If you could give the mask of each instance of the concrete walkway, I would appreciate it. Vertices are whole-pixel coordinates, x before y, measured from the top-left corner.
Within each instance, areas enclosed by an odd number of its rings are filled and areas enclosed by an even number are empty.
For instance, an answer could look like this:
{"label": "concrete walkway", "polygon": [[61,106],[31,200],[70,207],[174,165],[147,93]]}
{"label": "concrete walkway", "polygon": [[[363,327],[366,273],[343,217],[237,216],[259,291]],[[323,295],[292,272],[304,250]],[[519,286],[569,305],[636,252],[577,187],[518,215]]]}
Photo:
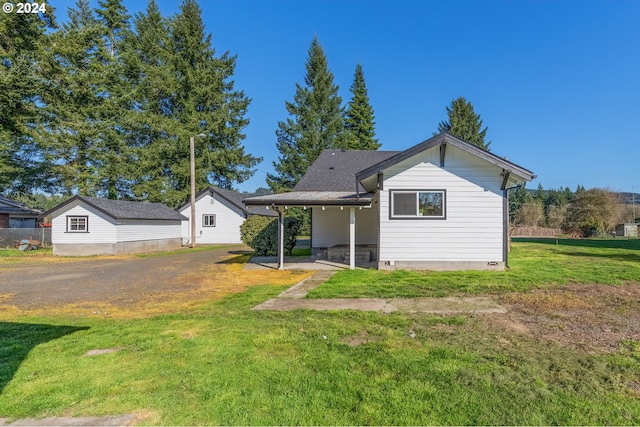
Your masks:
{"label": "concrete walkway", "polygon": [[124,415],[120,416],[88,417],[51,417],[39,419],[32,418],[28,419],[21,419],[8,423],[8,419],[4,418],[0,418],[0,426],[129,426],[134,421],[135,417],[134,415]]}
{"label": "concrete walkway", "polygon": [[336,271],[318,271],[317,273],[283,292],[278,296],[254,307],[253,310],[260,310],[283,311],[300,309],[323,310],[346,310],[373,311],[387,313],[397,311],[411,313],[454,314],[461,313],[506,313],[506,309],[501,306],[491,299],[486,297],[455,297],[433,298],[392,298],[388,299],[372,298],[304,299],[309,291],[319,286],[331,277]]}

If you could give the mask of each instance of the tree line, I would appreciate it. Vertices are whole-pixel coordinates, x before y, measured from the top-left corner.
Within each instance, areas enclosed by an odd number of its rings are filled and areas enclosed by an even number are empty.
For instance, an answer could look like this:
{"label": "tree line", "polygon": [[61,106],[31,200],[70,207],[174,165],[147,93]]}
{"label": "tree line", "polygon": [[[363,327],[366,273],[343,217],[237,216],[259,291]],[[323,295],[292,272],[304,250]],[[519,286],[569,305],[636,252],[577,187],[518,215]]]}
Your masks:
{"label": "tree line", "polygon": [[561,231],[570,235],[604,237],[614,230],[617,224],[628,222],[637,222],[639,218],[634,217],[634,207],[624,203],[619,194],[606,189],[596,188],[586,189],[581,184],[572,192],[568,187],[557,189],[544,189],[541,184],[534,190],[526,190],[524,186],[518,187],[510,192],[509,197],[510,223],[514,227],[543,227]]}
{"label": "tree line", "polygon": [[[88,0],[79,0],[67,12],[65,23],[59,26],[52,6],[38,14],[0,14],[0,23],[0,173],[0,192],[41,208],[76,194],[102,197],[161,202],[174,207],[186,200],[189,192],[189,137],[195,137],[196,160],[196,186],[200,189],[212,184],[228,189],[252,176],[261,159],[246,152],[244,144],[250,98],[234,84],[236,57],[228,52],[218,54],[212,45],[211,36],[206,33],[197,0],[182,0],[178,14],[163,17],[155,1],[150,0],[144,12],[130,16],[122,0],[99,0],[96,9],[91,7]],[[370,102],[362,65],[356,64],[348,102],[344,105],[320,41],[315,36],[308,51],[304,84],[297,83],[293,100],[285,103],[288,118],[277,123],[275,135],[279,156],[265,182],[273,193],[291,190],[324,148],[375,150],[381,146],[375,134],[375,114]],[[469,101],[458,97],[446,108],[448,119],[438,123],[437,131],[447,131],[489,150],[481,120]]]}
{"label": "tree line", "polygon": [[178,13],[169,17],[163,16],[154,0],[149,2],[145,11],[131,17],[120,0],[101,0],[93,10],[87,0],[79,0],[67,12],[68,18],[63,25],[58,25],[52,8],[41,14],[2,14],[0,24],[0,47],[2,58],[0,65],[0,187],[4,193],[30,194],[36,192],[67,196],[74,194],[162,202],[174,207],[184,201],[189,190],[189,137],[203,134],[195,140],[197,185],[200,189],[211,183],[227,188],[250,177],[261,159],[246,152],[243,143],[250,99],[243,91],[236,89],[233,79],[236,57],[228,52],[218,54],[212,46],[210,34],[206,34],[199,7],[195,0],[183,0]]}

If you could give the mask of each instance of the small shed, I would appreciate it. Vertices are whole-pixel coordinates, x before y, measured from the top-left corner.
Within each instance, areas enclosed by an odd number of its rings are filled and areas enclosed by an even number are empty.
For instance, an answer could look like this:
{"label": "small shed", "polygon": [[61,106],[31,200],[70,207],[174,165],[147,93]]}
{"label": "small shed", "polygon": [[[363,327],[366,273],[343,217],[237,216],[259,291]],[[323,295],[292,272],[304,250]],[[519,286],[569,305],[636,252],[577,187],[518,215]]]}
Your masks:
{"label": "small shed", "polygon": [[168,206],[158,203],[154,203],[106,199],[81,196],[75,196],[43,214],[52,218],[52,246],[54,255],[75,256],[136,253],[176,249],[181,247],[181,223],[187,219]]}
{"label": "small shed", "polygon": [[616,226],[616,236],[625,237],[638,237],[638,224],[634,223],[623,223],[625,224],[620,224]]}
{"label": "small shed", "polygon": [[[278,213],[263,206],[246,208],[243,202],[245,196],[235,191],[210,186],[196,194],[195,211],[196,225],[196,244],[242,244],[240,227],[249,216],[256,215],[276,217]],[[179,212],[189,220],[183,222],[182,236],[184,242],[190,241],[190,228],[191,204],[188,202],[178,208]]]}

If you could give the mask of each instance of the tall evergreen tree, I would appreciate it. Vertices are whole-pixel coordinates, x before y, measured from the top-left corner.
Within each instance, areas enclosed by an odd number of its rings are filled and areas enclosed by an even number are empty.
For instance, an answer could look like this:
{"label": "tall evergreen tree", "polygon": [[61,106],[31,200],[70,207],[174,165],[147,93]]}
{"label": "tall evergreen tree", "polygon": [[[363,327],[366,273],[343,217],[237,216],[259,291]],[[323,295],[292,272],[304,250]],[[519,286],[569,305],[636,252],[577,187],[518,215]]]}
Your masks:
{"label": "tall evergreen tree", "polygon": [[95,195],[98,190],[98,156],[96,144],[100,137],[98,126],[99,122],[96,106],[102,102],[101,91],[100,59],[99,52],[101,32],[99,23],[87,0],[78,0],[73,8],[68,9],[68,22],[64,24],[63,29],[52,34],[52,44],[48,63],[52,77],[48,82],[48,89],[44,92],[45,100],[44,110],[49,118],[49,123],[39,128],[40,142],[45,159],[51,166],[50,184],[53,192],[69,195],[77,193],[83,195]]}
{"label": "tall evergreen tree", "polygon": [[479,114],[475,113],[473,105],[462,96],[453,100],[450,105],[446,109],[448,116],[448,120],[441,121],[438,126],[438,132],[448,132],[455,136],[459,137],[480,147],[485,150],[490,151],[489,147],[491,142],[485,142],[486,133],[488,128],[482,129],[482,121]]}
{"label": "tall evergreen tree", "polygon": [[361,64],[357,64],[354,76],[354,81],[350,88],[352,96],[347,108],[345,119],[345,137],[347,141],[347,145],[349,149],[367,150],[375,150],[379,149],[381,145],[375,137],[375,130],[374,111],[370,103],[363,70]]}
{"label": "tall evergreen tree", "polygon": [[[257,163],[262,160],[244,152],[242,142],[245,137],[243,130],[250,121],[245,117],[250,100],[242,91],[236,90],[232,78],[235,68],[236,57],[225,53],[217,58],[211,44],[211,36],[205,33],[200,8],[194,0],[183,0],[180,11],[168,24],[168,35],[165,49],[159,49],[143,58],[143,70],[153,68],[153,62],[168,68],[170,75],[156,69],[152,75],[143,76],[145,90],[140,108],[150,108],[153,113],[147,123],[150,151],[143,159],[144,173],[141,180],[134,187],[135,196],[160,201],[176,206],[187,199],[190,187],[189,148],[189,137],[203,133],[204,137],[195,139],[196,184],[199,190],[212,183],[225,188],[231,188],[234,182],[242,182],[251,176]],[[138,28],[146,27],[139,47],[144,48],[153,40],[164,42],[163,25],[151,4],[145,19],[137,21]],[[153,159],[160,155],[170,156],[163,162],[154,164]],[[168,80],[154,89],[153,83],[161,79]]]}
{"label": "tall evergreen tree", "polygon": [[280,153],[278,161],[273,164],[278,175],[267,174],[267,182],[272,191],[280,192],[292,189],[323,150],[329,148],[347,148],[342,134],[344,130],[342,100],[338,93],[338,86],[333,83],[334,77],[328,67],[328,61],[318,40],[315,36],[308,51],[308,58],[306,65],[305,86],[296,83],[296,91],[293,101],[285,104],[289,117],[284,121],[279,121],[276,133],[277,141],[276,145]]}
{"label": "tall evergreen tree", "polygon": [[130,197],[131,193],[130,187],[133,165],[130,145],[132,141],[129,137],[128,121],[133,102],[132,84],[127,73],[127,66],[123,55],[127,48],[126,42],[130,39],[131,27],[127,11],[121,0],[103,0],[98,2],[100,7],[96,10],[100,31],[99,56],[99,101],[96,105],[96,113],[98,121],[99,138],[97,142],[96,158],[94,160],[98,166],[98,193],[112,199]]}
{"label": "tall evergreen tree", "polygon": [[45,91],[45,75],[43,69],[44,54],[50,45],[47,31],[56,27],[52,8],[48,6],[45,13],[32,14],[0,13],[0,112],[0,177],[0,192],[19,191],[28,191],[35,187],[41,186],[47,176],[36,144],[34,128],[40,123],[46,122],[46,117],[39,108],[43,101],[41,96]]}

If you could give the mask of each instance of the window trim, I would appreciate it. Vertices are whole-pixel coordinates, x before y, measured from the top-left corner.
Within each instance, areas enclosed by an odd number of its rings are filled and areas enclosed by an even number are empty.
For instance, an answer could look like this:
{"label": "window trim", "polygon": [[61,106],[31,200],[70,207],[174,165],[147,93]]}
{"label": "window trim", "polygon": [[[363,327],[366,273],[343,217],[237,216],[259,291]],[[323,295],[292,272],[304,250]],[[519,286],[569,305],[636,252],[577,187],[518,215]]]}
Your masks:
{"label": "window trim", "polygon": [[[66,232],[69,233],[89,233],[89,220],[88,222],[89,216],[87,215],[67,215],[66,218]],[[72,218],[73,219],[84,219],[84,230],[72,230],[70,226]]]}
{"label": "window trim", "polygon": [[[202,227],[216,227],[216,222],[217,224],[216,218],[216,214],[202,214]],[[207,217],[211,217],[213,220],[213,224],[211,224],[211,221],[206,221],[205,218]],[[209,222],[209,224],[205,224],[208,222]]]}
{"label": "window trim", "polygon": [[[389,220],[447,220],[447,189],[389,189]],[[415,216],[407,215],[394,215],[393,211],[394,205],[394,193],[416,193],[416,199],[419,197],[417,193],[441,193],[443,198],[443,212],[442,216],[420,216],[416,214]],[[416,200],[416,211],[418,208],[418,200]]]}

